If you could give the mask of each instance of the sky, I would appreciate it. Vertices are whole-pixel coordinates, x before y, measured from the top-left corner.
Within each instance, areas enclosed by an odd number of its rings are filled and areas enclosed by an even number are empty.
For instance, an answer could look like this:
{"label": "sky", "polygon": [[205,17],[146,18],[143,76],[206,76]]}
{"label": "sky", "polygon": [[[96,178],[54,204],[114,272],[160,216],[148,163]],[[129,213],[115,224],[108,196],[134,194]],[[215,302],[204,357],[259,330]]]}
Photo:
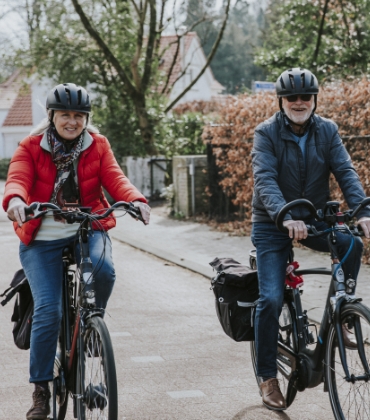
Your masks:
{"label": "sky", "polygon": [[[24,4],[26,0],[0,0],[0,58],[10,50],[9,42],[12,45],[18,46],[27,41],[26,24],[19,14],[19,10],[16,9],[17,5]],[[179,7],[185,0],[167,0],[166,12],[168,16],[172,16],[173,7],[179,8]],[[222,6],[224,0],[214,0],[214,6],[215,10],[219,10]],[[170,24],[165,33],[174,33],[174,27]],[[249,0],[252,2],[258,2],[259,4],[268,0]],[[231,5],[234,5],[237,0],[231,0]],[[59,0],[64,2],[66,0]]]}

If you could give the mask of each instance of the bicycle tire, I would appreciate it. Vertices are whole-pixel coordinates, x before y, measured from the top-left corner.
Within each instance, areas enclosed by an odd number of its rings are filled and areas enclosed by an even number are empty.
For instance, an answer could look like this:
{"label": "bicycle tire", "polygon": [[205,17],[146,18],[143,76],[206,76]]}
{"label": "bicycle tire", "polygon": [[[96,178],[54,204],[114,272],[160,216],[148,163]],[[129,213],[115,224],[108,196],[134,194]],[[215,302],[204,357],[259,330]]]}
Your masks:
{"label": "bicycle tire", "polygon": [[[297,392],[292,376],[294,373],[291,368],[290,361],[285,356],[281,354],[278,347],[277,360],[277,365],[278,369],[277,374],[281,391],[285,399],[288,408],[292,404],[296,396]],[[283,306],[287,306],[289,319],[287,320],[290,326],[288,328],[284,327],[282,331],[282,315],[280,315],[279,324],[279,340],[283,339],[285,344],[294,352],[297,350],[297,343],[295,330],[294,315],[291,306],[285,302]],[[255,341],[250,341],[250,348],[252,364],[257,384],[261,396],[260,385],[262,380],[257,373],[257,358]]]}
{"label": "bicycle tire", "polygon": [[54,361],[54,370],[51,395],[52,397],[52,413],[50,418],[54,420],[64,420],[66,415],[68,404],[68,393],[65,375],[67,363],[66,355],[65,350],[65,345],[64,328],[62,328],[59,336],[58,341],[57,349]]}
{"label": "bicycle tire", "polygon": [[[325,358],[325,377],[327,382],[330,402],[336,420],[370,419],[370,382],[362,381],[356,381],[355,383],[347,382],[344,378],[344,373],[340,359],[337,343],[335,328],[331,325],[328,336]],[[370,362],[370,309],[364,305],[359,303],[347,303],[343,309],[341,315],[342,323],[349,322],[352,317],[359,317],[361,324],[366,358],[369,364]],[[346,349],[347,362],[350,375],[353,373],[360,376],[364,370],[357,349]]]}
{"label": "bicycle tire", "polygon": [[118,416],[118,402],[116,370],[113,349],[109,333],[104,321],[100,316],[96,316],[87,320],[84,334],[80,336],[78,352],[79,361],[78,365],[76,389],[77,393],[77,397],[75,401],[77,406],[77,417],[81,420],[97,419],[117,420]]}

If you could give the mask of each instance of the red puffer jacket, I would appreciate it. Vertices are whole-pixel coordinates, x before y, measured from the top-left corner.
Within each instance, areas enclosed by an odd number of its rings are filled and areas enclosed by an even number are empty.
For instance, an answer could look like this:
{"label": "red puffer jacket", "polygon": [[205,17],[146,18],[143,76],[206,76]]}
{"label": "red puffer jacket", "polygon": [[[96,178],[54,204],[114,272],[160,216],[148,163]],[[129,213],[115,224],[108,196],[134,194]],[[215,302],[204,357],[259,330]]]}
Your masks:
{"label": "red puffer jacket", "polygon": [[[91,207],[93,212],[109,206],[102,189],[103,186],[115,201],[138,201],[147,202],[144,196],[134,187],[123,173],[116,161],[108,141],[104,136],[90,133],[93,139],[92,144],[80,154],[77,170],[81,205]],[[40,147],[41,136],[29,136],[22,141],[16,151],[11,161],[8,174],[3,201],[3,207],[6,212],[10,201],[14,197],[18,196],[28,204],[32,202],[49,202],[53,192],[56,175],[56,167],[49,152]],[[38,232],[42,219],[38,219],[25,223],[20,228],[17,223],[13,223],[15,230],[21,241],[26,245],[30,244]],[[116,220],[111,217],[100,221],[104,229],[108,230],[116,226]]]}

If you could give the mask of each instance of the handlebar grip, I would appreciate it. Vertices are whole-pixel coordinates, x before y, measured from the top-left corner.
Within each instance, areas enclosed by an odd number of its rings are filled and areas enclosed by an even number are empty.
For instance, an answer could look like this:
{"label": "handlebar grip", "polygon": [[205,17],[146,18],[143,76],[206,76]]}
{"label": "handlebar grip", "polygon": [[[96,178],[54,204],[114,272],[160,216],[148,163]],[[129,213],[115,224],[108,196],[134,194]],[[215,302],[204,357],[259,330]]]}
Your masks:
{"label": "handlebar grip", "polygon": [[28,215],[33,215],[35,210],[36,210],[39,205],[38,201],[31,204],[31,205],[24,208],[25,213],[26,217]]}
{"label": "handlebar grip", "polygon": [[133,217],[137,219],[142,222],[144,222],[140,209],[133,204],[134,203],[130,203],[130,206],[128,210],[129,214]]}
{"label": "handlebar grip", "polygon": [[311,217],[317,219],[318,217],[316,209],[312,203],[309,200],[305,199],[297,199],[283,206],[281,210],[279,212],[275,223],[278,230],[284,233],[288,233],[288,229],[283,226],[284,219],[286,214],[293,208],[295,207],[302,206],[309,210],[310,214]]}
{"label": "handlebar grip", "polygon": [[357,215],[359,211],[365,207],[370,204],[370,197],[366,197],[358,206],[352,213],[351,217],[353,218]]}

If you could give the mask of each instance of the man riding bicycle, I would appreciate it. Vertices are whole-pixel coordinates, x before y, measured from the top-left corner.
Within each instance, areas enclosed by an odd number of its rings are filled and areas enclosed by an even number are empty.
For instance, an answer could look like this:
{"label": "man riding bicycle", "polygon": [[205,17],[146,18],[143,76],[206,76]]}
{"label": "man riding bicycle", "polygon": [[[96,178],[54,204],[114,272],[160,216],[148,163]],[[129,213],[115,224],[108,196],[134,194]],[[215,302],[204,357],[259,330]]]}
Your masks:
{"label": "man riding bicycle", "polygon": [[[3,207],[14,224],[15,231],[20,239],[20,259],[31,288],[34,304],[30,351],[30,382],[35,384],[32,406],[26,416],[28,420],[47,419],[50,412],[48,382],[53,380],[53,368],[62,313],[62,288],[63,272],[62,253],[65,248],[78,246],[75,239],[79,224],[67,224],[64,219],[52,214],[25,223],[25,207],[32,202],[51,202],[62,208],[82,206],[91,207],[93,212],[101,211],[109,206],[103,191],[103,186],[115,201],[132,201],[139,208],[145,224],[149,223],[150,208],[145,198],[128,180],[117,163],[108,141],[91,122],[89,116],[91,109],[89,96],[85,89],[72,83],[58,84],[49,92],[46,103],[47,118],[38,126],[20,144],[11,160],[4,194]],[[111,242],[105,231],[115,227],[115,218],[111,216],[93,225],[94,231],[89,240],[90,256],[94,267],[98,266],[94,277],[97,307],[105,309],[114,285],[115,273],[112,258]]]}
{"label": "man riding bicycle", "polygon": [[[293,209],[285,218],[283,223],[290,234],[281,233],[274,224],[280,209],[287,203],[296,199],[305,198],[312,202],[316,208],[323,209],[330,196],[329,185],[329,175],[333,173],[350,208],[354,208],[366,197],[355,169],[338,133],[338,126],[332,121],[321,117],[315,114],[319,89],[317,78],[308,69],[293,68],[283,72],[276,81],[276,89],[280,111],[257,127],[255,131],[252,155],[254,180],[252,241],[256,248],[260,296],[256,312],[255,327],[255,336],[257,355],[257,374],[263,381],[260,386],[263,404],[271,410],[286,410],[286,403],[279,387],[276,362],[279,318],[282,308],[283,296],[286,273],[286,264],[291,250],[293,238],[311,249],[323,252],[330,252],[325,237],[308,237],[306,224],[314,225],[319,231],[325,229],[325,223],[312,220],[304,208]],[[353,250],[343,265],[343,269],[346,281],[346,293],[350,296],[354,296],[357,276],[360,268],[363,245],[361,240],[356,236]],[[358,214],[358,222],[362,228],[366,237],[370,238],[370,208],[365,208]],[[343,258],[350,245],[351,237],[337,231],[339,257]],[[344,330],[344,340],[347,347],[356,347],[356,342],[350,330]]]}

